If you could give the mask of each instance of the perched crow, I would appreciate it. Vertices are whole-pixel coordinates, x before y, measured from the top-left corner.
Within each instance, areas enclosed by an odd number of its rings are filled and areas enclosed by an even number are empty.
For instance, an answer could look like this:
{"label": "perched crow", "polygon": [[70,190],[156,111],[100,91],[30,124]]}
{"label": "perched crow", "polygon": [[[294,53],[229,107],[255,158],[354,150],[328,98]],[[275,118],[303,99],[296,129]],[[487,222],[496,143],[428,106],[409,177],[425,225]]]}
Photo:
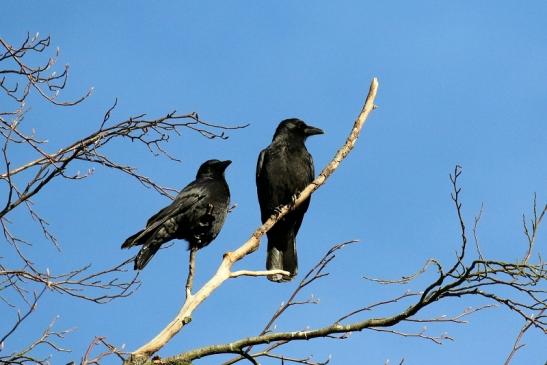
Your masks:
{"label": "perched crow", "polygon": [[172,203],[148,219],[146,228],[127,238],[121,247],[128,248],[137,245],[143,245],[135,260],[134,270],[139,270],[144,268],[153,256],[165,242],[175,239],[183,239],[189,242],[189,249],[199,249],[209,244],[217,236],[221,229],[228,211],[230,196],[229,188],[223,173],[231,161],[208,160],[201,165],[197,173],[196,180],[185,187],[176,197]]}
{"label": "perched crow", "polygon": [[[277,208],[290,202],[293,196],[303,190],[314,179],[314,166],[312,156],[308,153],[304,142],[308,136],[324,133],[321,129],[309,126],[299,119],[288,119],[282,121],[278,126],[273,137],[272,143],[260,153],[257,164],[256,177],[256,182],[262,222],[264,222],[275,212]],[[267,278],[275,282],[290,281],[297,273],[297,256],[295,239],[310,201],[308,199],[278,222],[267,233],[268,241],[267,270],[280,269],[290,272],[290,277],[285,277],[281,275],[272,275]]]}

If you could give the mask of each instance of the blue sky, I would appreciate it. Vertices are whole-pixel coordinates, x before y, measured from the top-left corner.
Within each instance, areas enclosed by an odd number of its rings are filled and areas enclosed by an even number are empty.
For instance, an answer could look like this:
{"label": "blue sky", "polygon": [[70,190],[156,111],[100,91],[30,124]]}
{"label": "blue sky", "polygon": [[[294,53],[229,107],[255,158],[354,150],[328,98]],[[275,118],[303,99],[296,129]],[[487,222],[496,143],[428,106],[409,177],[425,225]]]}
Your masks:
{"label": "blue sky", "polygon": [[[137,165],[142,172],[166,186],[181,188],[192,180],[200,163],[210,158],[232,159],[227,175],[233,202],[238,204],[215,243],[198,253],[196,285],[202,284],[214,271],[225,251],[238,247],[260,223],[253,176],[258,152],[268,144],[279,120],[297,116],[327,132],[307,141],[318,171],[328,162],[344,140],[365,98],[372,77],[379,77],[378,108],[370,118],[354,151],[329,181],[315,194],[298,238],[300,273],[307,271],[333,243],[360,238],[361,244],[343,250],[331,267],[331,276],[309,291],[321,299],[321,304],[294,309],[277,323],[280,331],[325,325],[352,308],[400,294],[405,288],[381,288],[364,282],[362,275],[396,278],[414,271],[431,256],[449,265],[458,246],[458,225],[450,198],[449,174],[457,163],[463,166],[462,176],[464,212],[469,225],[484,202],[480,232],[483,249],[492,258],[513,260],[525,252],[520,215],[529,211],[534,191],[542,204],[547,198],[547,133],[544,125],[547,112],[547,4],[541,1],[379,2],[362,1],[102,2],[2,2],[0,26],[2,37],[16,45],[28,32],[52,35],[52,45],[61,47],[60,63],[69,63],[72,74],[65,95],[68,99],[94,86],[93,96],[76,108],[59,110],[34,99],[24,123],[51,141],[52,151],[96,129],[109,106],[119,98],[113,121],[144,113],[154,117],[176,109],[182,113],[197,111],[204,120],[226,124],[251,124],[247,129],[231,132],[228,141],[206,140],[188,132],[170,142],[166,149],[183,160],[180,164],[153,157],[132,143],[118,144],[108,149],[116,160]],[[98,168],[93,177],[76,183],[58,180],[35,199],[37,208],[50,222],[64,249],[60,257],[22,217],[13,226],[36,244],[32,255],[43,265],[79,266],[91,262],[98,267],[119,262],[131,253],[119,250],[119,244],[169,201],[125,176]],[[29,338],[58,314],[58,329],[77,327],[64,343],[74,351],[54,358],[55,365],[78,359],[96,334],[132,350],[146,342],[170,321],[182,303],[186,266],[185,242],[160,252],[141,275],[143,285],[134,296],[101,307],[49,293],[22,333]],[[314,355],[319,360],[333,355],[332,364],[398,362],[404,357],[407,364],[503,363],[522,324],[516,316],[499,307],[470,317],[469,325],[430,327],[432,335],[448,331],[456,340],[440,346],[425,341],[369,332],[355,333],[348,341],[312,341],[287,347],[289,355]],[[165,357],[197,346],[224,342],[258,333],[295,284],[276,285],[263,279],[242,278],[226,283],[196,311],[192,323],[159,353]],[[513,364],[541,364],[547,358],[544,335],[531,329]],[[454,314],[485,302],[463,299],[432,307],[429,314]],[[239,268],[262,269],[265,258],[264,247],[238,264]],[[538,250],[544,252],[545,233],[538,239]],[[196,363],[217,364],[218,358],[208,358]],[[418,291],[426,281],[409,286]]]}

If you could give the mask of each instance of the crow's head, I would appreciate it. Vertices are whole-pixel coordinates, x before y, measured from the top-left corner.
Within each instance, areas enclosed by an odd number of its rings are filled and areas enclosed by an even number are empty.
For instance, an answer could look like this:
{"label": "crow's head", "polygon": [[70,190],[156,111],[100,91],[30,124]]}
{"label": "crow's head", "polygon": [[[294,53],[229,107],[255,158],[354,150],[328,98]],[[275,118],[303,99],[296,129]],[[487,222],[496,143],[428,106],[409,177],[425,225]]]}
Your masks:
{"label": "crow's head", "polygon": [[197,178],[210,176],[212,177],[223,176],[225,169],[230,165],[232,161],[228,160],[222,161],[216,159],[212,159],[204,162],[200,167],[197,173]]}
{"label": "crow's head", "polygon": [[310,136],[325,133],[321,129],[308,125],[303,121],[299,119],[295,118],[290,118],[282,121],[278,126],[274,135],[274,139],[279,136],[286,136],[295,137],[303,141]]}

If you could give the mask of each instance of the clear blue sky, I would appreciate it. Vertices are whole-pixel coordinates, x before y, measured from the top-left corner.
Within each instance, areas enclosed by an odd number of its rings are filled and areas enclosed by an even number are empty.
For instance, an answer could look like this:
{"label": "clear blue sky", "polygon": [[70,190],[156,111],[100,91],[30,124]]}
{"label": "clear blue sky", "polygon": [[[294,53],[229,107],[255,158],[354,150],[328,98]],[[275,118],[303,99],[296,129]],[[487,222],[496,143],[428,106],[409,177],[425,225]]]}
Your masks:
{"label": "clear blue sky", "polygon": [[[136,145],[120,144],[109,149],[116,160],[139,165],[140,170],[163,184],[179,188],[191,181],[199,164],[210,157],[234,160],[227,172],[233,202],[238,204],[215,243],[198,253],[196,286],[203,283],[216,268],[224,252],[244,242],[260,221],[253,177],[258,152],[269,143],[276,124],[283,118],[298,117],[325,130],[326,134],[309,139],[308,147],[320,171],[342,143],[361,106],[373,76],[380,78],[379,109],[373,113],[354,151],[322,189],[315,195],[298,238],[301,274],[311,267],[333,243],[357,238],[363,242],[341,253],[331,267],[331,276],[309,291],[321,299],[321,304],[293,310],[277,323],[280,331],[325,325],[350,309],[401,294],[403,288],[380,288],[363,282],[362,275],[396,278],[414,272],[427,258],[434,257],[449,265],[458,246],[457,220],[451,203],[448,175],[456,163],[462,165],[463,203],[468,224],[484,202],[480,234],[484,252],[493,258],[513,260],[525,252],[520,214],[528,212],[534,191],[542,204],[547,198],[547,24],[547,3],[540,1],[389,1],[330,1],[32,2],[4,1],[0,7],[0,32],[6,40],[17,44],[27,32],[50,34],[53,46],[61,47],[61,63],[70,63],[72,73],[65,96],[79,95],[93,85],[95,94],[77,109],[54,109],[34,99],[24,123],[51,141],[53,150],[97,128],[106,109],[118,98],[114,121],[143,112],[155,117],[170,111],[197,112],[206,120],[226,124],[250,123],[249,128],[232,133],[227,141],[209,141],[188,132],[168,145],[168,150],[184,161],[179,164],[152,157]],[[79,182],[57,181],[35,199],[38,210],[49,220],[64,249],[61,257],[22,216],[17,231],[36,242],[34,256],[44,266],[76,267],[91,262],[99,267],[118,262],[131,253],[119,250],[119,244],[169,201],[126,177],[98,168],[92,178]],[[55,356],[54,365],[79,359],[94,335],[106,336],[110,342],[132,350],[149,340],[176,314],[182,302],[187,258],[185,242],[160,252],[141,275],[143,285],[135,295],[101,307],[49,293],[16,341],[24,342],[59,314],[58,329],[77,328],[63,343],[74,352]],[[332,364],[383,364],[387,358],[394,364],[404,357],[407,364],[502,364],[523,321],[500,307],[471,317],[469,325],[430,326],[431,335],[446,331],[456,339],[441,346],[429,342],[369,332],[357,333],[344,342],[317,340],[287,347],[291,355],[314,355],[319,361],[332,353]],[[296,284],[276,285],[264,279],[244,279],[228,281],[194,313],[193,322],[159,353],[166,357],[200,345],[225,342],[257,333]],[[545,336],[531,329],[513,364],[543,364],[547,357]],[[431,309],[428,314],[454,314],[484,301],[452,300]],[[262,248],[239,264],[239,268],[262,269],[266,250]],[[539,236],[538,249],[545,252],[545,232]],[[216,365],[220,358],[209,358],[195,363]],[[1,314],[2,329],[13,319]]]}

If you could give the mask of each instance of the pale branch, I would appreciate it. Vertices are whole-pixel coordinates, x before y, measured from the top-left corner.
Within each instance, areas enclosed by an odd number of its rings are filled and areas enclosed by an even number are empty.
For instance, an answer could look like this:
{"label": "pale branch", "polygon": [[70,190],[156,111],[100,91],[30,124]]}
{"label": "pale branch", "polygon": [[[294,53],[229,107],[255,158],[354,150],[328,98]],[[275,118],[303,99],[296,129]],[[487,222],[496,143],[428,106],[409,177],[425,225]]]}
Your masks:
{"label": "pale branch", "polygon": [[260,271],[244,270],[237,270],[239,271],[231,272],[230,274],[230,278],[236,278],[242,276],[246,276],[255,277],[272,275],[279,274],[287,276],[291,274],[290,273],[286,271],[282,270],[264,270]]}
{"label": "pale branch", "polygon": [[[453,340],[448,334],[444,333],[438,336],[433,336],[426,333],[424,328],[419,331],[402,331],[394,326],[402,322],[421,323],[450,323],[462,324],[467,322],[462,318],[495,305],[486,304],[476,308],[467,309],[462,313],[450,317],[440,316],[429,318],[415,317],[420,311],[446,298],[471,296],[488,298],[519,315],[527,321],[522,333],[533,326],[547,334],[547,322],[544,314],[547,309],[546,290],[540,287],[547,277],[547,270],[544,263],[533,264],[528,262],[509,262],[481,259],[476,259],[467,265],[463,260],[468,249],[465,225],[463,219],[458,180],[462,170],[457,166],[454,174],[450,176],[453,186],[453,200],[460,229],[462,250],[456,256],[455,263],[450,265],[448,270],[444,270],[438,261],[432,261],[437,269],[437,278],[422,291],[418,293],[409,292],[393,299],[379,302],[346,314],[328,325],[320,328],[288,332],[277,332],[265,331],[257,336],[245,338],[228,343],[207,346],[187,351],[178,355],[160,360],[160,364],[182,365],[190,363],[194,360],[218,354],[240,353],[251,346],[269,344],[265,350],[246,354],[252,357],[263,356],[289,342],[319,338],[346,339],[350,333],[367,329],[380,332],[385,332],[406,337],[416,337],[440,343],[444,340]],[[346,323],[347,319],[357,314],[379,306],[386,305],[415,298],[413,302],[400,312],[380,318],[367,318]],[[241,356],[224,364],[232,364],[247,357]],[[515,353],[520,347],[518,337],[514,347]],[[399,281],[383,281],[392,284]],[[495,290],[499,288],[504,297]]]}
{"label": "pale branch", "polygon": [[177,315],[159,334],[146,344],[133,352],[131,361],[141,361],[143,357],[149,357],[160,349],[174,336],[181,330],[196,308],[208,297],[226,280],[230,277],[232,265],[247,255],[257,250],[262,237],[272,226],[289,212],[297,207],[310,197],[310,195],[323,185],[328,178],[337,168],[341,162],[353,148],[359,136],[360,132],[370,113],[375,107],[374,103],[379,83],[375,77],[371,83],[369,92],[362,110],[357,119],[345,143],[335,155],[333,159],[322,171],[316,179],[310,184],[290,203],[280,208],[277,213],[271,216],[266,222],[253,232],[250,239],[234,251],[226,253],[217,271],[210,280],[189,299],[185,302]]}

